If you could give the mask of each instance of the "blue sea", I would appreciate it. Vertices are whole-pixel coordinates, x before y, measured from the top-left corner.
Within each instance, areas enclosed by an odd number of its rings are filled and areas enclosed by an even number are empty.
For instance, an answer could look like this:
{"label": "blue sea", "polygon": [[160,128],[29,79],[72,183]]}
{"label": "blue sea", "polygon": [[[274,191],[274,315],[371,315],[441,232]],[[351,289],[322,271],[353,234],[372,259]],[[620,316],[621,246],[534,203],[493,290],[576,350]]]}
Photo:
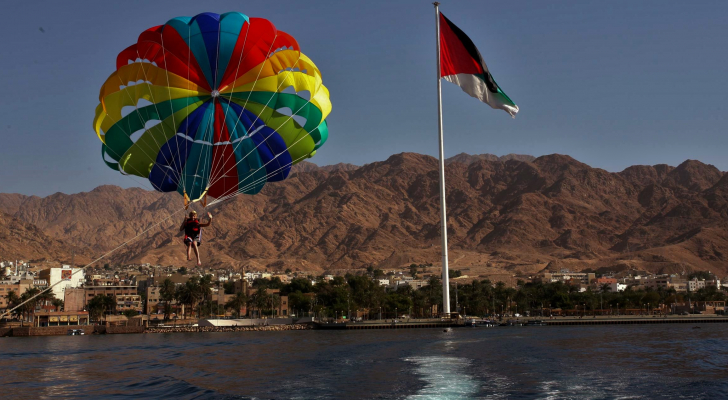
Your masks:
{"label": "blue sea", "polygon": [[70,336],[18,338],[0,338],[0,398],[219,399],[641,399],[728,399],[728,324],[706,324],[695,330],[692,325],[627,325],[613,326],[460,328],[445,332],[441,329],[342,331],[307,331]]}

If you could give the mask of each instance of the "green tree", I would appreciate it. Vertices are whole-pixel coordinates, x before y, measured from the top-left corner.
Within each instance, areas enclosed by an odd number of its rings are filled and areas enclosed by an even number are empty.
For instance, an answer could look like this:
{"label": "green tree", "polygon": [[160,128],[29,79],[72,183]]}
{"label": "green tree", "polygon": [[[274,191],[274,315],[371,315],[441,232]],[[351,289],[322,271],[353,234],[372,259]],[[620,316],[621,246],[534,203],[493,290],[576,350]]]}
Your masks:
{"label": "green tree", "polygon": [[200,277],[194,276],[186,280],[188,281],[176,288],[175,297],[179,303],[186,306],[183,314],[183,318],[186,318],[188,307],[192,316],[196,305],[202,298],[202,291],[200,283]]}
{"label": "green tree", "polygon": [[128,309],[123,312],[123,315],[127,317],[127,318],[131,318],[135,316],[139,315],[138,311],[133,309]]}
{"label": "green tree", "polygon": [[61,311],[61,310],[64,306],[64,301],[59,299],[53,299],[51,304],[55,307],[56,311]]}
{"label": "green tree", "polygon": [[248,297],[242,292],[238,292],[224,305],[225,309],[231,310],[236,318],[240,318],[240,310],[245,307],[248,301]]}
{"label": "green tree", "polygon": [[413,279],[417,279],[418,265],[413,263],[409,267],[410,275],[411,275]]}
{"label": "green tree", "polygon": [[265,288],[258,288],[254,293],[251,298],[252,304],[258,311],[261,317],[268,308],[269,304],[269,294]]}
{"label": "green tree", "polygon": [[312,304],[310,298],[304,294],[300,291],[296,291],[288,294],[288,300],[290,309],[294,311],[294,312],[298,310],[305,311],[309,311]]}
{"label": "green tree", "polygon": [[92,317],[96,320],[101,321],[106,314],[115,310],[117,305],[115,297],[101,294],[95,296],[88,302],[87,307]]}
{"label": "green tree", "polygon": [[172,308],[170,302],[175,299],[176,289],[175,284],[170,280],[172,279],[166,278],[162,283],[159,290],[161,300],[164,301],[164,320],[166,321],[169,317],[171,313]]}
{"label": "green tree", "polygon": [[20,304],[20,298],[16,293],[14,290],[10,290],[6,295],[7,305],[8,303],[7,309],[10,310],[14,308]]}
{"label": "green tree", "polygon": [[283,286],[280,291],[281,295],[287,295],[294,292],[298,291],[302,293],[310,293],[314,291],[313,285],[309,279],[299,278],[293,278],[289,284]]}

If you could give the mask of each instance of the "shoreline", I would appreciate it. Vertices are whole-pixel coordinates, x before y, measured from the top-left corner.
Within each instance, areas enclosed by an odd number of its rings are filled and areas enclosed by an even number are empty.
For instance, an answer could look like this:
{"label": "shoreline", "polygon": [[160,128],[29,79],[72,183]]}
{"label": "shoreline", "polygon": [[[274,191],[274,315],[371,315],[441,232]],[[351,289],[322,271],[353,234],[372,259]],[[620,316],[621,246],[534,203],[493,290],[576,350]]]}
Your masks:
{"label": "shoreline", "polygon": [[[135,326],[109,326],[101,325],[38,327],[0,327],[0,337],[61,336],[67,335],[68,330],[82,330],[85,335],[114,334],[139,334],[215,332],[291,331],[304,330],[338,330],[345,331],[371,329],[421,329],[444,328],[467,328],[463,321],[454,322],[448,321],[404,321],[395,323],[379,321],[352,323],[308,323],[264,325],[208,326],[149,327]],[[525,327],[528,321],[542,321],[545,326],[575,326],[620,325],[668,324],[687,324],[728,323],[728,316],[679,316],[669,317],[620,316],[614,317],[580,318],[522,318],[502,321],[515,322],[510,326]],[[490,326],[494,328],[499,326]]]}
{"label": "shoreline", "polygon": [[256,326],[208,326],[186,327],[165,327],[161,328],[157,327],[150,327],[145,329],[143,333],[175,333],[208,332],[234,332],[257,331],[282,331],[305,330],[310,330],[315,329],[309,324],[292,324],[288,325],[278,325]]}

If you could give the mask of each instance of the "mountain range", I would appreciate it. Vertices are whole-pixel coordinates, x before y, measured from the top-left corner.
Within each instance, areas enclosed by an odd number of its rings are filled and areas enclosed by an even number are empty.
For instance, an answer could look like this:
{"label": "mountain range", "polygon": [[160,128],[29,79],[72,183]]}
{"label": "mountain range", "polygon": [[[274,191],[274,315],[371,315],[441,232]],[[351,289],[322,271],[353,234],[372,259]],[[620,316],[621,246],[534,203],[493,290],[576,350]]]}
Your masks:
{"label": "mountain range", "polygon": [[[591,167],[568,156],[555,154],[538,157],[523,155],[496,156],[459,154],[446,161],[448,228],[451,267],[471,277],[536,273],[544,269],[601,270],[633,269],[654,272],[687,272],[706,269],[723,275],[728,271],[728,176],[713,166],[689,159],[678,166],[640,164],[615,173]],[[431,156],[402,152],[382,161],[359,166],[344,164],[322,167],[306,162],[296,165],[286,181],[267,184],[257,196],[242,195],[205,209],[194,205],[202,217],[208,211],[214,214],[213,224],[203,230],[202,260],[209,266],[229,265],[254,269],[340,272],[370,266],[389,270],[415,263],[440,264],[438,161]],[[46,197],[0,194],[0,258],[68,261],[73,255],[77,264],[110,251],[128,239],[141,235],[101,262],[187,265],[179,227],[185,213],[180,195],[103,185],[89,192],[70,194],[57,193]]]}

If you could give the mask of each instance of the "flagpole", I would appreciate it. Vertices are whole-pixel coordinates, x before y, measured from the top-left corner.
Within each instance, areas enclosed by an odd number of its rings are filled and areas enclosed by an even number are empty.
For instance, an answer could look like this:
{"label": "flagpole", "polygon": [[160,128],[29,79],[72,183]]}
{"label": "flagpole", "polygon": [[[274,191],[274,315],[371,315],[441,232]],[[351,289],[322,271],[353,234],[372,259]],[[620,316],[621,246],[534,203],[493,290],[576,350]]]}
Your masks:
{"label": "flagpole", "polygon": [[439,172],[441,219],[442,262],[443,307],[442,314],[447,317],[450,313],[448,261],[447,230],[446,203],[444,157],[443,130],[442,116],[441,83],[441,76],[440,53],[441,49],[440,36],[439,2],[434,2],[436,16],[437,58],[437,73],[438,113],[439,145]]}

